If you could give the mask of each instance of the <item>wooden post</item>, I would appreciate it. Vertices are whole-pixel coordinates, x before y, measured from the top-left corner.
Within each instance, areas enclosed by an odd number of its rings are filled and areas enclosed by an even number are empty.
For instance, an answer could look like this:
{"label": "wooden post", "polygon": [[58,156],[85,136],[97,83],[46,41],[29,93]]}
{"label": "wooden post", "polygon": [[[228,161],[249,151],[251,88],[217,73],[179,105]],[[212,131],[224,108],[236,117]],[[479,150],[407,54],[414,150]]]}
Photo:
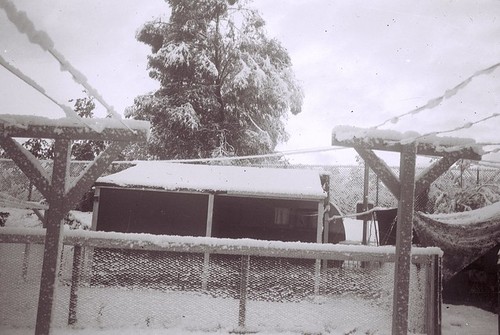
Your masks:
{"label": "wooden post", "polygon": [[28,273],[29,262],[31,245],[30,243],[26,243],[23,257],[22,273],[22,277],[24,281],[27,281]]}
{"label": "wooden post", "polygon": [[[93,264],[94,252],[94,247],[86,246],[83,250],[82,255],[83,253],[82,268],[80,276],[82,281],[87,284],[90,284],[92,268]],[[92,218],[90,230],[95,231],[97,230],[98,213],[99,209],[100,188],[96,187],[94,191],[93,201],[93,205]]]}
{"label": "wooden post", "polygon": [[[323,223],[324,209],[325,207],[323,203],[324,202],[319,200],[318,205],[317,229],[316,243],[322,243]],[[319,295],[320,282],[321,278],[321,259],[316,259],[315,264],[314,288],[314,293],[315,295]]]}
{"label": "wooden post", "polygon": [[[329,243],[330,221],[327,215],[323,215],[323,243]],[[329,260],[325,259],[323,261],[323,268],[326,269],[328,268],[328,261]],[[325,212],[327,212],[326,208],[325,207]],[[328,208],[329,206],[330,205],[325,206]]]}
{"label": "wooden post", "polygon": [[[323,243],[329,243],[330,227],[330,220],[329,216],[330,208],[330,174],[326,173],[320,176],[321,181],[323,190],[327,193],[326,199],[324,200],[323,213],[321,216],[323,223]],[[328,270],[328,261],[326,258],[323,262],[323,268]]]}
{"label": "wooden post", "polygon": [[[363,198],[363,212],[366,212],[368,209],[368,202],[369,180],[369,166],[367,162],[365,160],[364,165],[364,177]],[[367,232],[368,224],[368,220],[366,219],[367,215],[363,215],[362,244],[367,246],[368,242],[367,238],[368,234]]]}
{"label": "wooden post", "polygon": [[425,313],[425,326],[427,335],[441,335],[441,271],[440,273],[441,265],[441,259],[439,255],[433,255],[430,262],[426,265],[426,278],[425,301],[426,310]]}
{"label": "wooden post", "polygon": [[240,289],[239,310],[238,325],[240,329],[245,327],[246,317],[246,302],[247,294],[248,278],[250,263],[250,255],[241,255],[241,266]]}
{"label": "wooden post", "polygon": [[410,270],[413,222],[414,202],[415,181],[416,143],[403,145],[400,160],[400,195],[397,218],[396,257],[394,277],[393,304],[392,334],[406,335],[408,330],[408,314],[409,292]]}
{"label": "wooden post", "polygon": [[75,244],[73,252],[73,261],[72,274],[70,294],[70,300],[68,320],[68,325],[74,325],[77,321],[77,316],[78,294],[78,288],[80,284],[81,266],[82,256],[81,258],[82,252],[82,247]]}
{"label": "wooden post", "polygon": [[497,322],[498,324],[498,334],[500,335],[500,249],[499,249],[497,257],[497,282],[498,298],[497,296],[498,302],[497,308],[498,318]]}
{"label": "wooden post", "polygon": [[[211,238],[212,234],[213,215],[214,201],[214,194],[209,194],[208,197],[207,219],[206,222],[206,236]],[[205,290],[207,289],[207,285],[210,272],[210,268],[209,264],[210,260],[210,254],[206,252],[204,255],[204,259],[202,277],[202,289]]]}
{"label": "wooden post", "polygon": [[65,205],[66,182],[69,176],[70,148],[70,141],[65,139],[56,139],[55,143],[54,162],[52,173],[52,181],[49,194],[49,209],[46,214],[47,224],[40,288],[36,325],[35,332],[36,335],[49,334],[55,308],[54,301],[56,292],[57,278],[57,270],[59,266],[62,246],[63,220],[65,213]]}

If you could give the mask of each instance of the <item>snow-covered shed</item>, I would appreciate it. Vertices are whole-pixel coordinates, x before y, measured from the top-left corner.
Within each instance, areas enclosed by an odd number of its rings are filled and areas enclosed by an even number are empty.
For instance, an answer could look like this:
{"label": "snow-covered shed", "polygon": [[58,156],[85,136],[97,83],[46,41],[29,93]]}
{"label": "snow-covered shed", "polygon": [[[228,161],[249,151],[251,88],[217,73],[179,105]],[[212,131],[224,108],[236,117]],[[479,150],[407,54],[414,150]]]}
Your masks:
{"label": "snow-covered shed", "polygon": [[193,236],[207,236],[231,238],[251,238],[271,240],[317,242],[328,241],[337,242],[345,238],[342,227],[340,235],[332,223],[331,234],[322,235],[324,204],[328,204],[326,188],[322,184],[322,174],[319,170],[269,168],[172,163],[159,161],[141,161],[132,167],[117,173],[99,178],[95,184],[94,220],[93,229],[107,231],[163,234]]}

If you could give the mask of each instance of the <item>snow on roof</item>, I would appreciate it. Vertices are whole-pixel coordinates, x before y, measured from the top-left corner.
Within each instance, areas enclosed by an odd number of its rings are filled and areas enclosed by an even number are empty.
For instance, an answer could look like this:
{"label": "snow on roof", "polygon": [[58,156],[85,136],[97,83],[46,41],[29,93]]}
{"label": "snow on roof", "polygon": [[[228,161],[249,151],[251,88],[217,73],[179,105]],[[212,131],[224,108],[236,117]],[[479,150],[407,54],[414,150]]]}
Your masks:
{"label": "snow on roof", "polygon": [[403,133],[395,130],[372,128],[361,128],[345,125],[340,125],[333,128],[332,137],[338,141],[349,141],[360,140],[369,144],[374,141],[400,142],[401,144],[410,143],[416,140],[419,143],[431,145],[435,147],[436,151],[446,152],[451,151],[455,151],[462,148],[471,148],[475,153],[479,154],[483,153],[482,147],[476,143],[475,139],[467,138],[462,138],[443,136],[439,136],[432,134],[422,135],[414,131],[408,131]]}
{"label": "snow on roof", "polygon": [[218,192],[236,195],[255,195],[263,197],[318,200],[326,198],[326,193],[322,188],[319,171],[315,170],[289,169],[250,167],[171,163],[163,161],[141,161],[135,166],[114,174],[99,178],[96,182],[97,186],[113,185],[127,187],[134,187],[163,189],[171,191]]}

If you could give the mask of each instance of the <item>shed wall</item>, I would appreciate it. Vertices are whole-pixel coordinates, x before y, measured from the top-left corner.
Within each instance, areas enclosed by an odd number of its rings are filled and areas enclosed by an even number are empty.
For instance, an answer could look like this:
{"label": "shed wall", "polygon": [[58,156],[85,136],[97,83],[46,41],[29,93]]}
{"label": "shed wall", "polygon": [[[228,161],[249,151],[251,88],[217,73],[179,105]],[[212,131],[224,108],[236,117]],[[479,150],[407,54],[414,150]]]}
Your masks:
{"label": "shed wall", "polygon": [[208,201],[208,195],[164,192],[155,191],[112,188],[101,188],[100,192],[97,225],[97,230],[106,231],[140,233],[163,234],[193,236],[205,236]]}
{"label": "shed wall", "polygon": [[249,238],[270,240],[316,242],[317,218],[317,211],[318,203],[314,201],[270,199],[228,196],[216,196],[214,207],[213,232],[213,237],[242,238]]}

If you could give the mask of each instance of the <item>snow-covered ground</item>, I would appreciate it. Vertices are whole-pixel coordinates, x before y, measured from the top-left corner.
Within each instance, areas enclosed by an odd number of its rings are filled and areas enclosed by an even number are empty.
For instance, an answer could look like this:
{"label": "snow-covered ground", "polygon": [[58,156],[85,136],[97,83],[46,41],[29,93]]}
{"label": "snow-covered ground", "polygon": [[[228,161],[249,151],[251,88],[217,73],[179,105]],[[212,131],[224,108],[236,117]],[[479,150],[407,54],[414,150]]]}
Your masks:
{"label": "snow-covered ground", "polygon": [[[443,305],[442,330],[442,335],[490,335],[497,334],[497,315],[474,307],[466,306]],[[181,327],[175,327],[167,329],[140,329],[129,327],[130,328],[108,329],[101,329],[97,328],[85,329],[79,329],[65,328],[55,329],[53,335],[132,335],[138,334],[145,335],[225,335],[234,334],[236,329],[221,329],[210,331],[201,331],[191,330]],[[0,326],[0,333],[6,335],[24,335],[33,334],[33,329],[28,329],[24,328],[16,329]],[[289,331],[279,332],[259,331],[258,335],[298,335],[302,333]],[[345,334],[340,332],[325,332],[322,334]],[[361,334],[354,332],[350,334]]]}
{"label": "snow-covered ground", "polygon": [[[54,334],[84,335],[91,334],[105,335],[130,334],[176,334],[185,335],[229,334],[239,330],[234,328],[234,319],[224,313],[229,309],[211,307],[210,313],[217,313],[221,319],[221,323],[212,325],[210,320],[204,319],[202,313],[178,324],[171,324],[165,329],[160,322],[154,323],[155,319],[159,320],[170,314],[181,313],[180,310],[162,311],[152,310],[151,327],[139,326],[134,326],[136,315],[136,306],[161,304],[165,302],[153,291],[135,291],[128,293],[121,291],[122,296],[135,303],[129,304],[120,304],[120,300],[115,300],[119,305],[112,308],[120,309],[121,327],[108,327],[103,323],[101,326],[83,322],[76,329],[64,327],[55,330]],[[274,313],[296,315],[296,316],[275,322],[287,322],[280,330],[269,331],[258,329],[258,334],[267,335],[291,335],[304,334],[298,329],[294,328],[294,319],[308,320],[309,312],[311,321],[324,311],[349,314],[349,310],[359,311],[365,309],[364,314],[374,316],[379,311],[368,304],[358,303],[353,299],[345,299],[340,302],[338,299],[334,302],[326,300],[312,302],[306,306],[302,305],[299,310],[297,304],[292,303],[275,305],[270,302],[249,302],[249,308],[254,311],[249,314],[249,321],[265,318],[269,321],[273,318]],[[471,306],[457,306],[444,304],[442,308],[442,330],[444,335],[461,334],[489,335],[497,333],[497,315]],[[333,324],[328,327],[328,316],[320,318],[323,324],[320,328],[311,325],[317,334],[383,334],[388,333],[387,325],[377,325],[377,317],[372,318],[371,325],[354,324],[346,318],[343,324]],[[7,209],[11,214],[6,223],[6,227],[41,227],[40,223],[35,215],[26,210],[15,209]],[[96,310],[103,307],[95,305],[98,301],[107,300],[112,301],[107,296],[116,297],[120,295],[112,289],[101,289],[87,288],[90,293],[86,302],[80,300],[82,304],[87,303],[89,307],[94,306]],[[346,229],[346,239],[355,242],[360,240],[362,228],[361,221],[346,219],[345,223]],[[33,333],[33,328],[13,328],[0,323],[0,334],[24,335]],[[81,227],[89,225],[91,217],[89,213],[72,212],[73,217],[77,219]],[[179,304],[184,308],[194,310],[200,307],[199,300],[188,300]],[[222,299],[218,305],[228,304],[236,308],[237,301],[232,299]],[[182,298],[174,294],[169,294],[177,296],[177,301],[185,300],[186,294]],[[0,313],[6,313],[7,309],[1,308]],[[31,318],[35,309],[31,307]],[[27,311],[19,311],[20,315]],[[227,318],[232,319],[226,323]],[[85,314],[80,317],[85,318]],[[106,322],[103,317],[102,322]]]}

